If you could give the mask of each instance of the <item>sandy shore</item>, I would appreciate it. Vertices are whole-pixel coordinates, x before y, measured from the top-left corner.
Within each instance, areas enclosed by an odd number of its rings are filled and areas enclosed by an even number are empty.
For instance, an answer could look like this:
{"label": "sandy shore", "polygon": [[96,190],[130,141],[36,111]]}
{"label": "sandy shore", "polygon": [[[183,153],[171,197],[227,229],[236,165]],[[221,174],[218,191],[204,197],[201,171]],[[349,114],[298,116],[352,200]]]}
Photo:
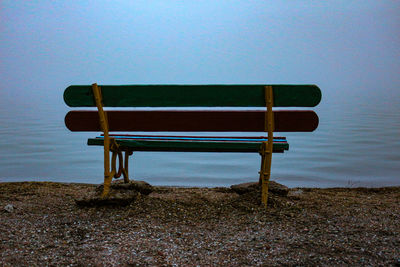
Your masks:
{"label": "sandy shore", "polygon": [[270,195],[268,211],[259,206],[259,192],[255,191],[240,195],[227,188],[179,188],[157,187],[149,196],[141,195],[133,202],[126,206],[78,207],[74,200],[93,191],[96,185],[28,182],[20,183],[0,183],[0,265],[5,266],[54,266],[58,265],[87,266],[223,266],[326,265],[353,265],[362,266],[371,265],[400,266],[400,187],[376,188],[292,189],[287,196]]}

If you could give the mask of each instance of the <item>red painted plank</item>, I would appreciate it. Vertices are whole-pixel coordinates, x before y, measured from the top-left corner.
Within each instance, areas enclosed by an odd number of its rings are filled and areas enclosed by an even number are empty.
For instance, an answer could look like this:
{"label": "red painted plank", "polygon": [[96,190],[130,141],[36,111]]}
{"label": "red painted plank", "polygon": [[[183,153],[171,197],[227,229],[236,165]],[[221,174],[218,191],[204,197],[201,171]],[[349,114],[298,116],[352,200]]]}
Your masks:
{"label": "red painted plank", "polygon": [[[206,111],[107,111],[109,126],[109,131],[141,131],[158,132],[162,131],[169,132],[241,132],[264,132],[265,111]],[[302,111],[274,111],[275,129],[276,132],[309,132],[315,130],[318,125],[318,117],[316,113],[312,111],[300,110]],[[97,111],[69,111],[65,118],[65,123],[68,129],[72,131],[101,131]]]}

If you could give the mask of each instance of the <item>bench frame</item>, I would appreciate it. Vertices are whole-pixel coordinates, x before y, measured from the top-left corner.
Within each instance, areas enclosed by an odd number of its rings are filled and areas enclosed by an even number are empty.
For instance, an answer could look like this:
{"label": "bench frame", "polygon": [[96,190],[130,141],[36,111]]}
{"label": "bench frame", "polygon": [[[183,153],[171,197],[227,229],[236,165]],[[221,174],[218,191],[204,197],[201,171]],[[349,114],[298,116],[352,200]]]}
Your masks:
{"label": "bench frame", "polygon": [[[123,175],[125,183],[129,182],[128,163],[129,157],[134,151],[127,149],[122,150],[114,138],[110,137],[107,117],[103,107],[103,103],[101,89],[95,82],[92,86],[92,90],[94,95],[95,101],[99,116],[100,125],[104,135],[104,185],[101,197],[106,198],[109,193],[112,178],[118,178]],[[271,171],[271,165],[273,149],[274,118],[272,109],[273,105],[273,93],[272,86],[264,86],[265,92],[266,112],[264,129],[268,134],[268,141],[263,141],[259,153],[261,157],[261,165],[259,173],[259,182],[261,186],[261,199],[264,206],[267,207],[268,193],[268,187]],[[117,156],[119,161],[119,167],[117,172],[116,164]],[[111,167],[110,164],[110,152],[112,152],[111,161]],[[122,152],[125,152],[125,157],[122,156]]]}

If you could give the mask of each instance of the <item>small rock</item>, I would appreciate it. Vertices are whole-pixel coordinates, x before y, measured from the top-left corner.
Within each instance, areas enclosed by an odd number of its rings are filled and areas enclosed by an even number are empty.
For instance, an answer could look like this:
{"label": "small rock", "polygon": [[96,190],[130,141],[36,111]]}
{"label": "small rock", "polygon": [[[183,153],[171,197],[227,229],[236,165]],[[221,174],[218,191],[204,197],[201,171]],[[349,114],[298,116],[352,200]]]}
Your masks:
{"label": "small rock", "polygon": [[[241,195],[246,193],[255,191],[260,190],[260,186],[258,182],[248,182],[250,183],[245,183],[234,185],[231,186],[231,189],[235,192]],[[270,193],[282,196],[286,196],[289,192],[289,188],[285,186],[274,181],[270,181],[268,186],[268,190]]]}
{"label": "small rock", "polygon": [[85,196],[75,199],[77,205],[82,207],[103,206],[107,205],[118,206],[124,206],[128,205],[133,202],[139,197],[140,193],[135,190],[119,190],[111,188],[109,193],[106,198],[101,198],[102,190],[97,190],[90,194]]}
{"label": "small rock", "polygon": [[14,211],[14,206],[10,204],[9,204],[5,206],[4,209],[6,211],[10,213]]}
{"label": "small rock", "polygon": [[126,193],[116,193],[110,192],[109,196],[105,198],[101,198],[101,194],[94,194],[84,197],[76,199],[75,200],[76,204],[79,206],[83,207],[104,206],[126,206],[135,201],[139,195],[139,193],[135,191],[130,191]]}
{"label": "small rock", "polygon": [[[123,180],[119,180],[117,181],[112,181],[110,189],[113,190],[123,191],[126,190],[133,190],[139,192],[144,195],[148,195],[154,191],[154,189],[151,185],[146,182],[142,181],[128,181],[130,182],[126,183],[125,184]],[[97,189],[97,191],[102,192],[103,188],[103,185],[100,185]]]}
{"label": "small rock", "polygon": [[100,198],[103,191],[103,185],[98,186],[94,192],[88,196],[84,196],[75,200],[76,204],[79,206],[98,206],[109,205],[124,206],[128,205],[137,199],[141,194],[146,195],[150,194],[154,190],[152,186],[146,182],[142,181],[131,181],[125,184],[123,180],[112,181],[110,188],[109,195],[105,198]]}
{"label": "small rock", "polygon": [[288,196],[293,197],[299,197],[303,194],[303,190],[299,189],[294,189],[296,190],[291,190],[288,195]]}
{"label": "small rock", "polygon": [[231,189],[238,194],[242,195],[243,194],[251,192],[258,190],[259,190],[259,186],[260,187],[258,182],[250,182],[248,183],[243,183],[231,186]]}
{"label": "small rock", "polygon": [[268,191],[274,194],[282,196],[287,196],[289,191],[289,188],[285,186],[274,181],[270,181],[269,184],[269,189]]}
{"label": "small rock", "polygon": [[144,181],[130,181],[129,183],[125,184],[119,184],[119,186],[116,185],[115,189],[119,189],[120,187],[129,190],[135,190],[139,192],[144,195],[148,195],[153,192],[154,189],[153,188],[150,184]]}

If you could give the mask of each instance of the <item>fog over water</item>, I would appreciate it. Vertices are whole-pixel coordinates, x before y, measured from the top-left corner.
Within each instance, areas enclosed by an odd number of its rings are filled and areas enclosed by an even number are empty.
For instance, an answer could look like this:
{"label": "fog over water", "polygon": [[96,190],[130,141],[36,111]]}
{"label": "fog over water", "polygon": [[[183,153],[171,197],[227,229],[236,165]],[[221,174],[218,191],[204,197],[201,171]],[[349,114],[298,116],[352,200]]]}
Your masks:
{"label": "fog over water", "polygon": [[[63,91],[70,84],[104,84],[317,84],[322,90],[322,102],[314,109],[320,117],[320,125],[314,133],[285,133],[291,147],[287,153],[273,155],[272,178],[290,187],[303,186],[323,187],[340,186],[381,186],[400,185],[400,1],[366,1],[360,2],[336,1],[308,3],[297,1],[240,2],[222,1],[134,1],[130,2],[82,1],[67,2],[35,1],[1,1],[0,9],[0,182],[29,180],[98,183],[102,182],[103,170],[102,147],[87,147],[86,142],[95,133],[71,133],[64,125],[64,117],[69,109],[63,102]],[[209,153],[143,153],[135,153],[130,163],[134,179],[144,180],[154,184],[190,186],[226,186],[236,183],[257,180],[260,161],[259,154]]]}

